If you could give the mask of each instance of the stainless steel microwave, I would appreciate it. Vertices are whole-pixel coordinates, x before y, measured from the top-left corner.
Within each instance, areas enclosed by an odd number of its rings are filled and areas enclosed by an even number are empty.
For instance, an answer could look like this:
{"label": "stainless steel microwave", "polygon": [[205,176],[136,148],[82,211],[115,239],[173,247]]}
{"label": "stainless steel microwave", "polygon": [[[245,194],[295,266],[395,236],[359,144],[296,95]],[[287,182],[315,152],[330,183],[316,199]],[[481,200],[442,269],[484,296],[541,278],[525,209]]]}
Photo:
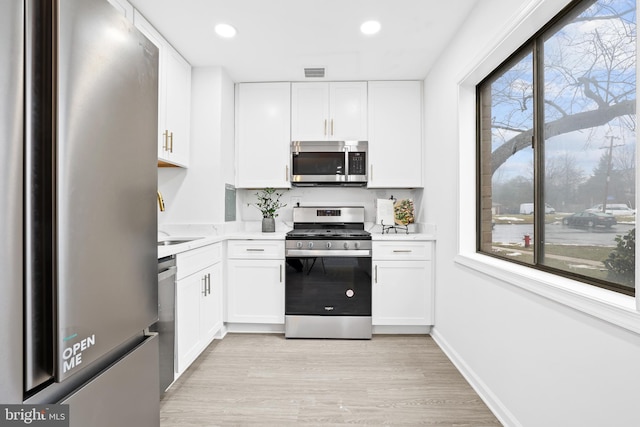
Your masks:
{"label": "stainless steel microwave", "polygon": [[367,182],[367,157],[368,141],[292,141],[291,146],[291,181],[294,186],[332,185],[357,186],[364,186]]}

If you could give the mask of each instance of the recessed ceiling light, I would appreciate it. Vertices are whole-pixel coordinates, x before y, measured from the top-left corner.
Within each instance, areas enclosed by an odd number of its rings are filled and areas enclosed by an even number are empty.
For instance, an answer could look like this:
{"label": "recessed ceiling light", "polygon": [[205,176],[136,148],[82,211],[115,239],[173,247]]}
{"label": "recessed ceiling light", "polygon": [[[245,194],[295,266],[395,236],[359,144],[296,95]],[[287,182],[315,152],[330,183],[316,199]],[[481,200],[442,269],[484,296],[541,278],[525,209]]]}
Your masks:
{"label": "recessed ceiling light", "polygon": [[363,34],[370,35],[375,34],[379,32],[381,28],[381,26],[380,22],[374,20],[370,20],[365,22],[361,24],[360,29]]}
{"label": "recessed ceiling light", "polygon": [[215,32],[221,37],[226,38],[231,38],[235,36],[237,32],[237,30],[232,26],[228,24],[217,24],[214,28]]}

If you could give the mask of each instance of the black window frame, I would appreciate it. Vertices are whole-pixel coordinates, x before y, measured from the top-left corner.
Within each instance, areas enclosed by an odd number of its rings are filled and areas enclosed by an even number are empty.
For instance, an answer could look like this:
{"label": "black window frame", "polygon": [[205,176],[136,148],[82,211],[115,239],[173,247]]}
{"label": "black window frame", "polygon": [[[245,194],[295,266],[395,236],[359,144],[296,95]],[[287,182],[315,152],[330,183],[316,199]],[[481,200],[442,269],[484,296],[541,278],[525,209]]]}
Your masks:
{"label": "black window frame", "polygon": [[[545,208],[544,185],[544,117],[544,102],[539,102],[544,96],[544,63],[539,59],[543,57],[543,47],[545,40],[545,36],[552,35],[556,29],[597,2],[599,0],[573,0],[537,32],[518,48],[476,85],[476,237],[476,252],[491,257],[570,279],[623,294],[635,297],[637,284],[633,289],[616,283],[573,273],[569,271],[551,267],[538,262],[544,257]],[[481,94],[482,88],[507,70],[518,60],[529,54],[533,54],[533,90],[534,94],[533,131],[532,143],[534,160],[533,200],[534,206],[534,241],[533,263],[522,262],[516,259],[511,259],[482,250],[482,165],[481,159],[483,150],[481,134],[482,130],[481,109],[482,99]],[[636,50],[639,42],[636,38]],[[638,179],[636,175],[636,184]]]}

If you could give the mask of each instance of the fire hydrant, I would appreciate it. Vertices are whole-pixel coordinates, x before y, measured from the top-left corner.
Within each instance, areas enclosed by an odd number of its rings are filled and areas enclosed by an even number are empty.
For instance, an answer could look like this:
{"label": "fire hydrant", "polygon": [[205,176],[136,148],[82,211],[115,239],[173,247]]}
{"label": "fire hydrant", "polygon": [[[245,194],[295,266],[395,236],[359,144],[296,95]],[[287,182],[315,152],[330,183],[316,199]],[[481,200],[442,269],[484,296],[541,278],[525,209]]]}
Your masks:
{"label": "fire hydrant", "polygon": [[531,238],[529,234],[525,234],[523,239],[525,243],[524,244],[525,249],[530,247],[531,239]]}

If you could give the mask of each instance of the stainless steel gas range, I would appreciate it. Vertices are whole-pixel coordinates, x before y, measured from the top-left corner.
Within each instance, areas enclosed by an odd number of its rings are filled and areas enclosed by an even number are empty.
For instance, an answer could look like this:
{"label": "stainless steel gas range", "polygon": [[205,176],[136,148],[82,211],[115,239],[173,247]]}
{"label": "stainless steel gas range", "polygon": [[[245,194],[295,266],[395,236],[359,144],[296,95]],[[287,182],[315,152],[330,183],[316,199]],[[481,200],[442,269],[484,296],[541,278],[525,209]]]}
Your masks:
{"label": "stainless steel gas range", "polygon": [[286,234],[285,253],[287,269],[285,279],[285,337],[292,338],[370,339],[372,334],[371,305],[371,273],[372,269],[371,252],[371,234],[364,230],[364,207],[308,207],[293,208],[294,229]]}

